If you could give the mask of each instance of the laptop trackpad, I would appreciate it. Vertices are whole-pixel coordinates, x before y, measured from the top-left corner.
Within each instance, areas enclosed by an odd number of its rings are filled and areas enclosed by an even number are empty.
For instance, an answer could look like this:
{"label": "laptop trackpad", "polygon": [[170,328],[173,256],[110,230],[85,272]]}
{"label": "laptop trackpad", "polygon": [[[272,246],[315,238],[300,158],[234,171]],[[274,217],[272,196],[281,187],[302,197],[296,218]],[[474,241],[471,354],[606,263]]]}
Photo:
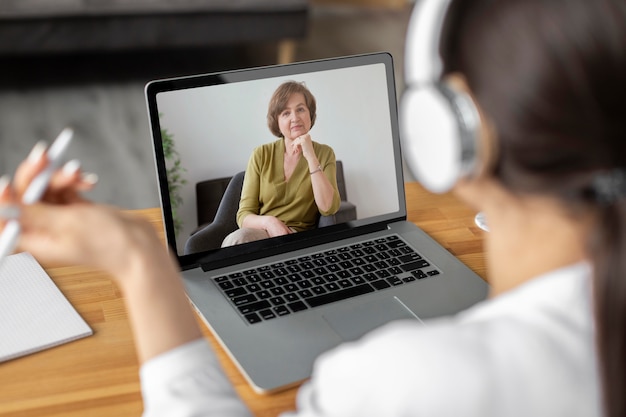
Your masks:
{"label": "laptop trackpad", "polygon": [[410,310],[396,297],[391,297],[373,300],[365,303],[359,303],[349,306],[343,306],[330,312],[323,314],[324,318],[337,333],[346,341],[356,340],[365,334],[374,329],[393,320],[406,319],[420,319]]}

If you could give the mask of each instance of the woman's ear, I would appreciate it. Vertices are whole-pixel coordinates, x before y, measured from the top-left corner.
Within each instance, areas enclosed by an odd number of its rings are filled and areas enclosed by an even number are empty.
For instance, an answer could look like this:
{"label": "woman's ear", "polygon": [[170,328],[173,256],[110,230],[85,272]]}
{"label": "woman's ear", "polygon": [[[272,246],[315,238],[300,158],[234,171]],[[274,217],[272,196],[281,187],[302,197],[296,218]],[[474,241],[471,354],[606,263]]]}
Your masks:
{"label": "woman's ear", "polygon": [[466,79],[463,74],[457,72],[449,74],[444,78],[444,82],[455,90],[466,94],[472,101],[480,117],[480,128],[478,133],[477,154],[477,159],[474,172],[472,177],[479,177],[492,176],[496,166],[499,155],[499,151],[498,140],[495,127],[476,99],[468,84]]}

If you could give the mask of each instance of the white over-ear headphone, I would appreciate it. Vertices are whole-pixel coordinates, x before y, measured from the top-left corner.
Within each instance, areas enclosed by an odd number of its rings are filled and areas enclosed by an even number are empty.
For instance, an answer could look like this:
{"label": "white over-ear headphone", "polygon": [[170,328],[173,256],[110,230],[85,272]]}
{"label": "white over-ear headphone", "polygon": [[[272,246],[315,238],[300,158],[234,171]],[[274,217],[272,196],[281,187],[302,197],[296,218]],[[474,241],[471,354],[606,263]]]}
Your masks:
{"label": "white over-ear headphone", "polygon": [[405,77],[407,89],[403,96],[401,106],[401,119],[403,154],[410,170],[425,188],[438,193],[449,191],[459,179],[473,172],[476,160],[480,126],[480,116],[471,97],[453,86],[441,81],[443,66],[439,51],[443,23],[451,0],[419,0],[414,6],[407,34],[405,55],[406,69]]}

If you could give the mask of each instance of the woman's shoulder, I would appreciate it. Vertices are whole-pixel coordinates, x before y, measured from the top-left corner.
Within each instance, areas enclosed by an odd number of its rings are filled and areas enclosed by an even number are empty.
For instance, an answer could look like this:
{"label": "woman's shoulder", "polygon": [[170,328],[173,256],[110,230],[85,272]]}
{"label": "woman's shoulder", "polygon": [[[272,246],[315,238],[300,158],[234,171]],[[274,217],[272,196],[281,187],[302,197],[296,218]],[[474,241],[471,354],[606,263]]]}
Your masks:
{"label": "woman's shoulder", "polygon": [[321,143],[314,141],[312,141],[313,147],[318,157],[322,155],[328,156],[333,155],[334,155],[334,151],[332,147],[326,144]]}
{"label": "woman's shoulder", "polygon": [[283,146],[283,140],[284,139],[280,138],[274,141],[262,144],[253,149],[253,154],[258,156],[263,155],[272,154],[278,149]]}

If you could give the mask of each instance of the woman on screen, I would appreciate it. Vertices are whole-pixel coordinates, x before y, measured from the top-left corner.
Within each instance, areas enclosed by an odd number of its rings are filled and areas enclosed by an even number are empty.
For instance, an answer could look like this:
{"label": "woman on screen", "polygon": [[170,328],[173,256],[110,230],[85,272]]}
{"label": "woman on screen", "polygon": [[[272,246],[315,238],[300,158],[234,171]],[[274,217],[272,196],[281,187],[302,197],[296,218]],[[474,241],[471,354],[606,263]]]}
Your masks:
{"label": "woman on screen", "polygon": [[[488,218],[491,231],[485,235],[486,262],[492,289],[489,299],[452,318],[391,323],[357,341],[340,347],[318,358],[312,377],[299,391],[297,409],[286,415],[306,417],[425,416],[621,417],[626,415],[626,120],[623,113],[626,90],[626,6],[623,0],[452,0],[440,47],[446,70],[443,78],[469,94],[479,110],[483,127],[477,173],[454,184],[457,195]],[[133,327],[141,369],[145,416],[250,416],[250,412],[237,395],[200,330],[185,294],[178,270],[151,225],[124,212],[80,200],[81,172],[57,172],[42,204],[24,206],[17,203],[28,182],[46,165],[45,158],[32,158],[21,165],[12,184],[0,180],[0,216],[11,217],[10,204],[20,209],[21,236],[18,249],[28,250],[43,263],[86,264],[107,270],[121,287]],[[308,153],[307,145],[293,145],[304,133],[283,142]]]}
{"label": "woman on screen", "polygon": [[315,227],[320,216],[332,215],[338,210],[340,202],[336,179],[335,155],[331,147],[313,141],[309,132],[315,123],[316,115],[316,102],[314,97],[304,84],[292,81],[288,81],[280,85],[271,97],[267,116],[268,126],[272,134],[280,139],[256,148],[249,160],[245,175],[237,218],[237,223],[240,228],[226,237],[222,246],[230,246],[311,229]]}

